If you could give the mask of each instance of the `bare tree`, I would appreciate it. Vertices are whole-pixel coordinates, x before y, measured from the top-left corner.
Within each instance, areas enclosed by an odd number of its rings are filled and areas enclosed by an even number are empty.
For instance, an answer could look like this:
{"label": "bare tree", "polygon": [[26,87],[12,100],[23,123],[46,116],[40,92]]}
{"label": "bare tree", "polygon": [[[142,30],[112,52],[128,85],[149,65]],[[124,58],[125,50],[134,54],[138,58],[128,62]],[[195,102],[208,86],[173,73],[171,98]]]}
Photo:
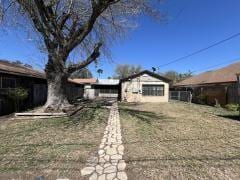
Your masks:
{"label": "bare tree", "polygon": [[93,76],[91,71],[87,68],[82,68],[82,69],[75,71],[72,75],[71,73],[70,78],[92,78]]}
{"label": "bare tree", "polygon": [[135,73],[139,73],[142,69],[143,68],[139,65],[133,65],[123,64],[121,65],[117,65],[116,69],[115,70],[115,74],[114,78],[124,78],[128,76],[133,75]]}
{"label": "bare tree", "polygon": [[[46,76],[48,85],[48,96],[45,108],[50,109],[55,111],[60,110],[69,105],[65,92],[66,85],[69,75],[78,70],[84,68],[97,60],[100,55],[100,49],[105,50],[116,40],[124,37],[127,30],[135,26],[136,18],[144,13],[147,13],[154,16],[156,15],[156,11],[151,7],[155,7],[158,0],[154,1],[144,0],[0,0],[0,10],[1,22],[8,21],[12,19],[20,24],[21,22],[25,27],[28,22],[40,36],[48,56],[48,61],[45,67]],[[79,51],[85,59],[74,64],[66,62],[69,60],[69,54],[75,50]]]}
{"label": "bare tree", "polygon": [[192,73],[189,69],[189,71],[185,73],[179,73],[175,71],[171,70],[166,72],[163,74],[163,75],[169,79],[172,80],[172,83],[175,83],[186,79],[190,77],[192,77]]}

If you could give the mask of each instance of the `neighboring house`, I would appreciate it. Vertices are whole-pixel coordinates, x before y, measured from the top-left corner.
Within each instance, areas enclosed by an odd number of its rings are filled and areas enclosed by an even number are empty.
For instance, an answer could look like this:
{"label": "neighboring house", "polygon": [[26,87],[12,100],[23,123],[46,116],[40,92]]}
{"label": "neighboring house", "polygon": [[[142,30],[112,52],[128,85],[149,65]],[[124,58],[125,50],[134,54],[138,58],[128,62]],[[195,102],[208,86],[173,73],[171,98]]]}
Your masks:
{"label": "neighboring house", "polygon": [[[47,94],[47,84],[46,80],[45,73],[20,65],[14,64],[5,60],[0,60],[0,115],[8,114],[14,112],[15,108],[15,102],[9,97],[9,93],[12,89],[21,88],[19,87],[26,89],[28,92],[28,97],[24,101],[20,102],[19,107],[20,111],[35,107],[41,105],[42,105],[46,102]],[[67,88],[67,94],[70,101],[76,99],[74,98],[82,97],[83,93],[83,87],[76,83],[69,81]]]}
{"label": "neighboring house", "polygon": [[240,62],[239,62],[232,64],[223,68],[212,71],[208,71],[174,84],[174,89],[177,90],[188,90],[192,92],[193,94],[193,102],[201,103],[205,103],[210,105],[214,105],[217,103],[224,105],[231,103],[237,103],[238,99],[237,92],[237,78],[236,74],[240,72]]}
{"label": "neighboring house", "polygon": [[121,99],[122,101],[131,102],[168,102],[169,98],[169,84],[170,80],[164,77],[146,70],[139,73],[135,74],[123,79],[122,78],[120,82],[121,90]]}
{"label": "neighboring house", "polygon": [[69,78],[68,81],[74,83],[74,84],[78,84],[79,89],[80,88],[79,90],[80,92],[78,96],[75,96],[73,93],[73,95],[75,99],[78,98],[93,99],[89,97],[90,96],[86,94],[92,93],[90,92],[87,93],[87,90],[85,89],[91,89],[91,84],[96,82],[96,79],[92,78],[88,78],[84,79],[80,78]]}
{"label": "neighboring house", "polygon": [[91,78],[87,79],[69,79],[73,82],[77,83],[83,87],[84,91],[83,98],[87,99],[104,98],[118,98],[119,92],[119,80],[113,79],[98,79]]}
{"label": "neighboring house", "polygon": [[44,73],[19,65],[13,64],[7,61],[1,60],[0,61],[0,115],[7,114],[8,114],[14,111],[15,104],[14,101],[9,98],[9,93],[11,89],[15,89],[16,88],[21,87],[28,90],[28,96],[24,101],[20,102],[20,110],[25,110],[25,109],[40,105],[44,103],[46,99],[47,93],[47,87]]}
{"label": "neighboring house", "polygon": [[106,98],[118,98],[119,96],[119,80],[117,79],[98,79],[96,83],[97,84],[93,84],[93,88],[95,89],[95,97]]}

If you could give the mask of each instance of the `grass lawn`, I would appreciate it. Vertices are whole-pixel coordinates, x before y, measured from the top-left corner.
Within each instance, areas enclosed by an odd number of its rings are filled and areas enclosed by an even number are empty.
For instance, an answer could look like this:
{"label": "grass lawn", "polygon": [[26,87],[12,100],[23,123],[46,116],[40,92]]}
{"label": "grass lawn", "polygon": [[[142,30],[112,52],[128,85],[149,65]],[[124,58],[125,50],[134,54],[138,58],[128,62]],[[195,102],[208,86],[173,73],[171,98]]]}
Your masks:
{"label": "grass lawn", "polygon": [[161,179],[234,179],[240,179],[240,121],[237,120],[237,113],[227,111],[223,109],[200,105],[183,103],[184,102],[171,102],[167,103],[161,103],[155,104],[151,103],[137,104],[119,104],[121,124],[122,124],[125,150],[124,157],[127,163],[127,173],[130,180]]}
{"label": "grass lawn", "polygon": [[74,118],[39,119],[35,120],[0,120],[0,179],[33,179],[37,176],[44,175],[46,179],[67,178],[72,179],[83,179],[81,177],[80,170],[86,165],[86,161],[92,153],[96,153],[106,125],[109,113],[107,109],[99,108],[86,108],[83,110]]}

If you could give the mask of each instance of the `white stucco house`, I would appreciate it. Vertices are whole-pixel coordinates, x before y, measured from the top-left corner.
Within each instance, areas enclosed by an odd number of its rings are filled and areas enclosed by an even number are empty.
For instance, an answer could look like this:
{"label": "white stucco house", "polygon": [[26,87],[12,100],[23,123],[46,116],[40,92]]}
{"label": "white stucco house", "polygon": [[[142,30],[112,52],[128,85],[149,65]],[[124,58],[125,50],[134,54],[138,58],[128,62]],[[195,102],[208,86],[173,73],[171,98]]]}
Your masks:
{"label": "white stucco house", "polygon": [[121,101],[132,102],[168,102],[169,100],[169,84],[170,80],[164,77],[149,71],[146,70],[141,72],[120,80],[121,92]]}

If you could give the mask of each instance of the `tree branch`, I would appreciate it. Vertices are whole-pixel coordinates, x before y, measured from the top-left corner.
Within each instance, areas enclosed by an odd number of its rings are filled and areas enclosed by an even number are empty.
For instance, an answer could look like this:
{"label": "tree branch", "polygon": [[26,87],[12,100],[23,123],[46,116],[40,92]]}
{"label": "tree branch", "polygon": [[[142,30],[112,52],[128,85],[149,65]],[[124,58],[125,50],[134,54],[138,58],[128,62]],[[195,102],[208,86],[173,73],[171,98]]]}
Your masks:
{"label": "tree branch", "polygon": [[98,3],[95,1],[93,0],[91,1],[92,5],[92,13],[88,21],[77,30],[69,35],[71,36],[67,38],[70,39],[70,40],[66,48],[69,53],[73,49],[80,43],[81,43],[84,38],[89,34],[93,27],[97,19],[107,8],[116,3],[120,1],[121,0],[114,0],[98,1]]}
{"label": "tree branch", "polygon": [[100,56],[100,48],[102,45],[102,43],[97,43],[94,48],[94,50],[90,56],[84,61],[78,64],[75,64],[68,67],[67,71],[70,75],[71,74],[74,72],[87,66],[93,62],[97,60],[96,59]]}
{"label": "tree branch", "polygon": [[33,2],[30,1],[16,0],[25,10],[29,15],[31,20],[32,20],[33,24],[35,27],[42,35],[47,48],[48,48],[52,47],[52,43],[50,38],[50,34],[49,30],[45,27],[42,21],[40,20],[38,12],[35,10]]}

